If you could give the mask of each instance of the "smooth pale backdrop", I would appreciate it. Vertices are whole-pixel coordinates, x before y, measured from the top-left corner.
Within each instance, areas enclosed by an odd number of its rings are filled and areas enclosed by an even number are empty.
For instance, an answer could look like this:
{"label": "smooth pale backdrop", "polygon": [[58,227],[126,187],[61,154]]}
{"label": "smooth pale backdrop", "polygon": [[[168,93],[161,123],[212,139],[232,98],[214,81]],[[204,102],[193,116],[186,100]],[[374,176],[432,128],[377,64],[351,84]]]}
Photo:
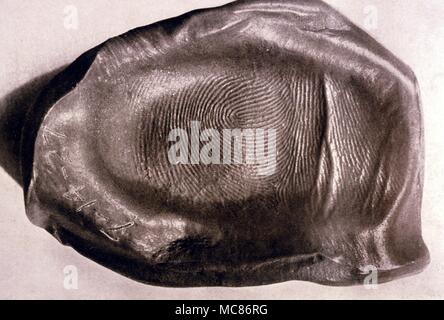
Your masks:
{"label": "smooth pale backdrop", "polygon": [[[348,298],[363,299],[386,298],[444,298],[444,195],[444,148],[442,143],[444,122],[444,37],[444,1],[437,0],[328,0],[328,2],[372,35],[413,68],[417,75],[421,86],[425,120],[427,157],[423,212],[423,231],[425,240],[431,252],[432,262],[424,273],[382,285],[372,290],[362,287],[334,288],[296,281],[260,287],[238,288],[209,288],[175,289],[144,285],[130,280],[83,257],[70,248],[62,246],[46,232],[32,225],[25,216],[22,190],[9,175],[0,168],[0,298],[45,298],[70,299],[87,298],[108,299],[112,298],[169,299],[199,299],[203,298],[236,299],[304,299]],[[70,62],[86,50],[113,36],[120,34],[130,29],[180,14],[195,9],[220,5],[229,2],[225,0],[143,0],[133,1],[101,0],[92,2],[88,0],[34,0],[26,1],[0,0],[0,99],[4,96],[33,78]],[[77,290],[64,289],[64,269],[68,264],[77,267],[79,280]],[[67,5],[74,5],[78,12],[78,29],[65,28]],[[377,15],[377,24],[374,19],[375,8]]]}

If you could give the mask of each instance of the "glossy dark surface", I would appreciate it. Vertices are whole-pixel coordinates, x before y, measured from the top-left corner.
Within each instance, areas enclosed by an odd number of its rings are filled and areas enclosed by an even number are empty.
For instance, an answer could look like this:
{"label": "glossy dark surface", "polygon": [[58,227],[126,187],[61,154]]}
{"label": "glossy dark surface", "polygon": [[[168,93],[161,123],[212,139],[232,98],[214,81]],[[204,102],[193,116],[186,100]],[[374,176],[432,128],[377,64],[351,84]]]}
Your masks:
{"label": "glossy dark surface", "polygon": [[[25,121],[21,156],[27,213],[32,222],[46,229],[62,242],[104,265],[137,280],[165,286],[257,285],[289,280],[304,280],[333,285],[362,284],[370,265],[378,269],[380,282],[421,271],[429,261],[428,252],[421,238],[420,216],[423,166],[423,133],[419,96],[415,76],[408,67],[341,15],[320,1],[239,1],[223,7],[193,12],[180,17],[137,29],[110,40],[86,53],[54,79],[43,92]],[[266,176],[256,174],[254,165],[171,165],[167,158],[169,131],[198,119],[205,128],[271,128],[277,130],[277,166],[275,172]]]}

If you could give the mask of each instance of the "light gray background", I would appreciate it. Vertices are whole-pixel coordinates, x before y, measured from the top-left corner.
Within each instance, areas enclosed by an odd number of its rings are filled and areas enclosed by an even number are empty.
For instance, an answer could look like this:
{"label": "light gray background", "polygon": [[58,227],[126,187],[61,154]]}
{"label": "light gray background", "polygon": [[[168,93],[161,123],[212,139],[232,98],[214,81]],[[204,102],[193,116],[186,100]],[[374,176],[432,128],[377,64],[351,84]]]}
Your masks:
{"label": "light gray background", "polygon": [[[301,282],[290,282],[260,287],[240,288],[217,288],[171,289],[140,284],[117,274],[83,257],[70,248],[62,246],[46,232],[32,225],[26,218],[21,188],[0,168],[0,298],[44,298],[67,299],[90,298],[104,299],[112,298],[171,299],[301,299],[348,298],[363,299],[386,298],[444,298],[444,194],[444,149],[442,141],[444,137],[444,23],[444,1],[438,0],[328,0],[328,2],[370,33],[414,69],[421,85],[426,131],[427,160],[423,212],[423,232],[432,256],[432,264],[422,274],[382,285],[372,291],[362,287],[334,288]],[[135,1],[99,0],[50,0],[32,1],[0,0],[0,98],[34,77],[70,62],[86,50],[113,36],[120,34],[130,29],[180,14],[193,9],[214,6],[229,2],[225,0],[143,0]],[[66,290],[63,285],[63,268],[68,265],[74,265],[78,268],[79,286],[78,290]],[[77,31],[64,28],[65,9],[67,5],[74,5],[78,10],[79,22]],[[370,14],[377,8],[378,18],[377,28],[367,29],[372,26]]]}

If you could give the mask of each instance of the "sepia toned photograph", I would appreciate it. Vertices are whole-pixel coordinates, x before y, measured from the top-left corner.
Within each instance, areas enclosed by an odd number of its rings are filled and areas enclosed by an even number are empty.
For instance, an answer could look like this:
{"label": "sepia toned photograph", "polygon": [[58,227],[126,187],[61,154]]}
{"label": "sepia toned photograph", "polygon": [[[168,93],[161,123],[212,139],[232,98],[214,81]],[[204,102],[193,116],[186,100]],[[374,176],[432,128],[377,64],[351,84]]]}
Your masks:
{"label": "sepia toned photograph", "polygon": [[[266,303],[248,304],[241,301],[269,300],[444,300],[444,143],[444,24],[444,2],[436,0],[166,0],[161,2],[148,0],[42,0],[22,1],[0,0],[0,214],[0,300],[161,300],[184,301],[168,311],[178,316],[268,315],[270,310]],[[192,300],[238,301],[215,308],[186,303]]]}

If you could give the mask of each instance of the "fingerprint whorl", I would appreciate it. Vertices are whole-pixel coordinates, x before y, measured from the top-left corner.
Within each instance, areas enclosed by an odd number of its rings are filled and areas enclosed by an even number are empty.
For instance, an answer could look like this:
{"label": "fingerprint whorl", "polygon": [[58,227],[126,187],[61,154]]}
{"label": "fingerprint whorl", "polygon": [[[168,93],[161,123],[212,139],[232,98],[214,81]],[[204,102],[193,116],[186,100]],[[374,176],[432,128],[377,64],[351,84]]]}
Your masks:
{"label": "fingerprint whorl", "polygon": [[[139,192],[155,190],[166,190],[172,196],[194,202],[211,203],[218,203],[226,201],[240,201],[259,195],[267,194],[282,199],[290,199],[295,193],[309,189],[313,174],[310,170],[314,165],[321,128],[314,126],[302,129],[297,122],[306,121],[317,123],[321,110],[318,89],[319,77],[302,70],[290,72],[270,68],[238,71],[229,70],[218,70],[211,74],[199,74],[187,77],[174,72],[156,72],[152,77],[135,78],[130,88],[131,94],[126,106],[134,115],[128,128],[130,132],[124,143],[131,143],[133,176],[126,178],[137,182]],[[168,141],[168,134],[173,129],[183,129],[189,133],[191,121],[199,121],[201,132],[207,129],[215,129],[220,135],[220,164],[186,164],[172,165],[168,159],[168,150],[171,145]],[[223,129],[253,129],[276,130],[276,164],[274,168],[263,162],[235,164],[223,164],[223,144],[229,142],[223,135]],[[242,148],[244,158],[249,140],[242,139]],[[264,139],[264,150],[269,152],[268,140]],[[189,154],[197,145],[190,144]],[[308,151],[309,157],[300,157]]]}

